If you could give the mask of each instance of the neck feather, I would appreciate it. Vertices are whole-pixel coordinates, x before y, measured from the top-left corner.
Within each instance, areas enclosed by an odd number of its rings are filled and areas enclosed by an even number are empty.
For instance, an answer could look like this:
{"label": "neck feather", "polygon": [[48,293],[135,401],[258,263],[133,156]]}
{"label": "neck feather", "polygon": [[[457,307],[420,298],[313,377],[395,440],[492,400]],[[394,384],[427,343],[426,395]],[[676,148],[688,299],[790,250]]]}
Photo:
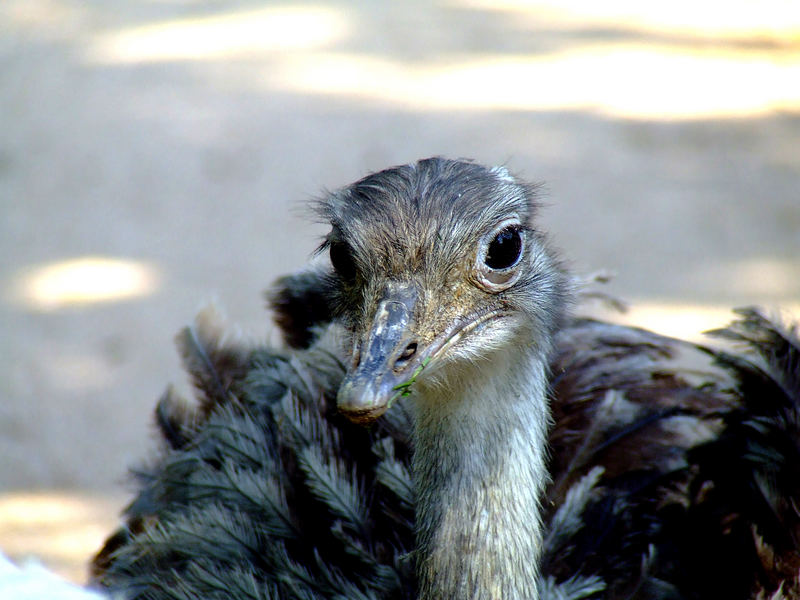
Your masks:
{"label": "neck feather", "polygon": [[421,600],[530,600],[536,598],[537,568],[542,536],[539,499],[547,479],[545,459],[548,420],[546,359],[538,352],[525,353],[516,349],[491,362],[492,371],[485,370],[455,390],[422,389],[416,403],[414,478],[417,495],[417,542],[420,595]]}

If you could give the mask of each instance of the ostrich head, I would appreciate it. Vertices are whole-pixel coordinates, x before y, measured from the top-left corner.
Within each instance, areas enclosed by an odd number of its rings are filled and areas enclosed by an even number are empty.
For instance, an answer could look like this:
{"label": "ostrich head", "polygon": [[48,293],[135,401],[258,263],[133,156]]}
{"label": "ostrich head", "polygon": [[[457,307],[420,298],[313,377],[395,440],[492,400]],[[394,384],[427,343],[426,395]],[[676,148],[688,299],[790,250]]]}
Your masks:
{"label": "ostrich head", "polygon": [[508,355],[526,350],[545,356],[564,304],[564,278],[532,221],[535,211],[535,188],[514,179],[503,167],[488,168],[469,162],[435,158],[373,174],[328,197],[320,205],[322,215],[333,225],[326,242],[334,270],[335,310],[352,336],[352,361],[338,396],[339,410],[355,421],[368,422],[380,416],[398,396],[409,394],[412,382],[419,402],[431,399],[441,403],[443,395],[434,392],[447,387],[457,399],[457,388],[487,376],[502,378]]}

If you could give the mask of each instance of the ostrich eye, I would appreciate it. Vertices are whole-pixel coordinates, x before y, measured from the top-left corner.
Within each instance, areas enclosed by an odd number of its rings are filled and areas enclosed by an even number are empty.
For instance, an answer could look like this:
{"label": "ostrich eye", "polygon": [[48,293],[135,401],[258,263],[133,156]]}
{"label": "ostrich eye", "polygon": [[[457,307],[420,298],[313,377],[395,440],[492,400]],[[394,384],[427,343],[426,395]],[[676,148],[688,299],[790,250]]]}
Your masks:
{"label": "ostrich eye", "polygon": [[517,264],[521,257],[523,244],[519,228],[516,226],[510,226],[501,230],[492,240],[488,245],[484,261],[485,265],[491,269],[500,270],[509,268]]}
{"label": "ostrich eye", "polygon": [[346,280],[351,280],[355,278],[356,272],[356,266],[350,248],[346,243],[338,241],[334,241],[330,243],[329,253],[332,265],[339,276]]}
{"label": "ostrich eye", "polygon": [[515,216],[499,224],[496,229],[481,240],[476,258],[477,260],[473,280],[476,284],[484,290],[491,293],[500,293],[514,285],[520,278],[524,269],[520,268],[526,241],[524,235],[524,230],[519,218]]}

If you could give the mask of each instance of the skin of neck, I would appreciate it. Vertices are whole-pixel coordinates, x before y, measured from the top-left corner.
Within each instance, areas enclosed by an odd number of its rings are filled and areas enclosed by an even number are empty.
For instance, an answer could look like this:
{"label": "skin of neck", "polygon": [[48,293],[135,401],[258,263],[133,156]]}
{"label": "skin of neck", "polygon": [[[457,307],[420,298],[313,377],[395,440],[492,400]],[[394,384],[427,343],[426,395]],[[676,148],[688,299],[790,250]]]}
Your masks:
{"label": "skin of neck", "polygon": [[539,501],[547,480],[546,445],[549,416],[547,401],[547,364],[545,351],[517,347],[497,353],[481,366],[471,365],[467,372],[448,379],[458,384],[422,386],[414,402],[415,415],[413,471],[416,492],[417,568],[421,600],[536,600],[538,564],[542,538]]}

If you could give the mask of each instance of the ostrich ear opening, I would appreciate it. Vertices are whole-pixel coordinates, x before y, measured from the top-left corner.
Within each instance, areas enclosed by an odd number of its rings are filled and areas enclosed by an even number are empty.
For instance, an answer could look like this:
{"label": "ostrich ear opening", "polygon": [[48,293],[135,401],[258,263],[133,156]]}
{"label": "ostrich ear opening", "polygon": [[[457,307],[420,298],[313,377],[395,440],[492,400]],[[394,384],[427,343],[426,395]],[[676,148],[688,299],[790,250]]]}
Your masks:
{"label": "ostrich ear opening", "polygon": [[278,279],[265,292],[268,308],[273,311],[273,320],[278,327],[285,342],[290,347],[296,349],[307,349],[315,340],[319,331],[331,322],[333,318],[331,307],[336,285],[333,273],[328,270],[317,268],[301,271]]}

